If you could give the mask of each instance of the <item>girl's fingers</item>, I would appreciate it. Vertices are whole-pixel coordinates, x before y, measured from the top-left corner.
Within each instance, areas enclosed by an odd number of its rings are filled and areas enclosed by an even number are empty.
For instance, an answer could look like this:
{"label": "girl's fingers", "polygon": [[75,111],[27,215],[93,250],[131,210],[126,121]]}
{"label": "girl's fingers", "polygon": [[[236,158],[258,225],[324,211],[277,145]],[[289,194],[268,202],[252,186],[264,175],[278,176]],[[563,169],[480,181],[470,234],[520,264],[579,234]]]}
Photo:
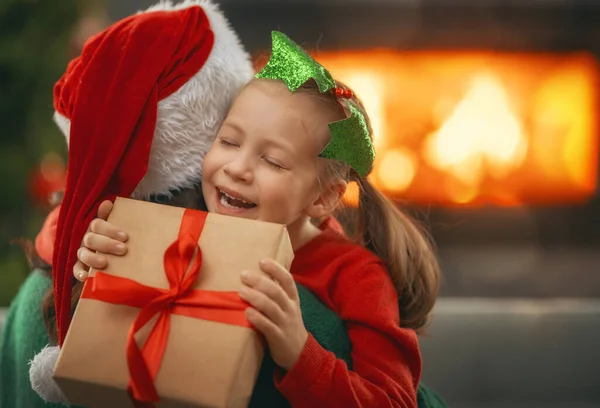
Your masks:
{"label": "girl's fingers", "polygon": [[275,261],[271,259],[262,259],[259,265],[262,271],[266,273],[272,277],[275,281],[279,283],[289,298],[295,301],[298,299],[298,294],[296,286],[293,278],[290,272],[285,268],[281,265]]}
{"label": "girl's fingers", "polygon": [[107,220],[108,217],[113,208],[113,204],[110,200],[105,200],[99,206],[97,215],[99,219]]}
{"label": "girl's fingers", "polygon": [[268,318],[259,311],[253,308],[248,308],[245,313],[248,320],[253,326],[257,330],[263,334],[268,339],[274,338],[280,334],[279,328]]}
{"label": "girl's fingers", "polygon": [[245,271],[242,274],[242,282],[265,295],[277,304],[281,310],[286,311],[289,309],[290,299],[283,289],[278,283],[266,276],[257,272]]}
{"label": "girl's fingers", "polygon": [[108,264],[106,257],[101,254],[92,252],[97,251],[109,254],[120,255],[124,255],[127,251],[127,246],[122,243],[128,240],[127,234],[121,231],[113,225],[106,221],[112,210],[114,204],[110,201],[106,200],[100,204],[97,214],[97,218],[92,221],[82,241],[82,247],[78,250],[77,255],[78,260],[73,267],[73,274],[75,278],[82,282],[86,280],[89,275],[90,268],[99,269],[104,269]]}
{"label": "girl's fingers", "polygon": [[73,269],[73,274],[76,279],[82,282],[83,282],[87,279],[89,271],[81,261],[77,261]]}
{"label": "girl's fingers", "polygon": [[107,254],[118,255],[120,256],[126,254],[127,250],[127,246],[122,242],[103,235],[91,232],[87,232],[84,236],[82,243],[82,247],[84,247],[92,251],[98,251]]}
{"label": "girl's fingers", "polygon": [[82,263],[83,268],[86,270],[90,268],[98,269],[102,269],[107,268],[108,262],[105,256],[99,253],[95,253],[84,247],[83,247],[78,250],[77,255],[78,260]]}
{"label": "girl's fingers", "polygon": [[123,231],[122,231],[114,225],[107,221],[100,218],[96,218],[91,222],[89,230],[91,232],[105,236],[121,242],[126,242],[129,236]]}
{"label": "girl's fingers", "polygon": [[281,308],[273,300],[263,293],[248,286],[243,286],[239,293],[240,297],[247,302],[278,326],[285,322],[285,315]]}

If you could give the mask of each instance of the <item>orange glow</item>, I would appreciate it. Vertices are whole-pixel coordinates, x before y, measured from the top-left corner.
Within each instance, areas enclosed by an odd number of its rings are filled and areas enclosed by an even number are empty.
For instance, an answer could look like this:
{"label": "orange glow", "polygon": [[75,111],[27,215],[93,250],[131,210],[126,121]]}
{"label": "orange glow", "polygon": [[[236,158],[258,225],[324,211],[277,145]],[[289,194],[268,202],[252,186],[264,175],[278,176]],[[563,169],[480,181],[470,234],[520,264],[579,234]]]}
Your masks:
{"label": "orange glow", "polygon": [[591,55],[584,53],[562,54],[512,54],[477,52],[396,52],[381,50],[316,53],[315,57],[332,71],[333,76],[349,85],[363,101],[372,121],[377,157],[370,180],[389,196],[423,204],[454,205],[478,205],[569,204],[586,202],[595,192],[598,174],[598,90],[600,85],[598,65]]}
{"label": "orange glow", "polygon": [[359,202],[359,189],[358,185],[354,182],[352,182],[348,184],[346,191],[343,198],[343,202],[348,205],[352,207],[357,207]]}
{"label": "orange glow", "polygon": [[40,167],[40,174],[47,182],[52,183],[63,183],[66,176],[66,165],[63,159],[56,153],[50,152],[44,156],[41,162]]}
{"label": "orange glow", "polygon": [[380,181],[383,187],[389,190],[397,190],[402,191],[407,189],[414,179],[416,171],[416,160],[413,153],[407,149],[389,148],[382,151],[382,157],[376,170],[376,175]]}
{"label": "orange glow", "polygon": [[494,178],[503,179],[523,163],[528,144],[527,138],[524,134],[521,123],[516,115],[511,109],[509,100],[500,82],[492,76],[475,78],[465,96],[457,105],[438,130],[428,135],[425,144],[424,160],[432,167],[450,174],[465,184],[472,187],[482,185],[487,170]]}

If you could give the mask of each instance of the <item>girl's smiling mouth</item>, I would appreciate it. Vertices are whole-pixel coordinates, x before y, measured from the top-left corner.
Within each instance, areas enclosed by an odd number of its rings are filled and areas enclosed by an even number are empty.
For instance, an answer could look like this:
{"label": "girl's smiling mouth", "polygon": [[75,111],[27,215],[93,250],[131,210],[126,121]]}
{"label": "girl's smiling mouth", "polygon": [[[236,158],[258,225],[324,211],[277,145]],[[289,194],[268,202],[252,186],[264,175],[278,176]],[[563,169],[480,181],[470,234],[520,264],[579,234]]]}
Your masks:
{"label": "girl's smiling mouth", "polygon": [[251,209],[257,207],[256,204],[248,200],[244,197],[229,190],[225,191],[217,187],[218,201],[220,205],[226,208],[232,209],[243,210]]}

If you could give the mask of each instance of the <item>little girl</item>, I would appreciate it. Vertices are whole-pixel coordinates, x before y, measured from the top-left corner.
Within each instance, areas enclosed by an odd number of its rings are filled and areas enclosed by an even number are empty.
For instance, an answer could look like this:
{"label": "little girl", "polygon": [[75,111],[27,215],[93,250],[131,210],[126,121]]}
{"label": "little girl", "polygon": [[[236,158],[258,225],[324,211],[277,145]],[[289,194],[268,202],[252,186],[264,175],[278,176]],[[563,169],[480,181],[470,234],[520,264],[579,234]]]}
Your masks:
{"label": "little girl", "polygon": [[[360,101],[345,87],[333,80],[328,72],[283,34],[273,33],[273,53],[267,66],[240,92],[203,164],[202,191],[209,212],[287,225],[295,256],[290,272],[269,258],[260,263],[260,269],[269,276],[250,271],[240,272],[244,286],[239,295],[251,305],[247,310],[247,318],[266,338],[272,358],[277,366],[274,379],[277,388],[293,407],[417,407],[416,395],[421,373],[421,360],[416,333],[426,325],[437,294],[439,269],[431,246],[419,228],[373,187],[366,178],[374,158],[367,116]],[[344,321],[351,341],[352,368],[318,343],[304,326],[295,282],[307,288]],[[85,280],[87,267],[105,268],[108,260],[101,253],[121,255],[126,252],[127,234],[105,220],[112,205],[105,201],[85,237],[73,272],[78,280]],[[354,242],[346,238],[325,222],[321,228],[314,226],[311,219],[328,219],[338,207],[349,182],[356,182],[360,188],[359,213]]]}

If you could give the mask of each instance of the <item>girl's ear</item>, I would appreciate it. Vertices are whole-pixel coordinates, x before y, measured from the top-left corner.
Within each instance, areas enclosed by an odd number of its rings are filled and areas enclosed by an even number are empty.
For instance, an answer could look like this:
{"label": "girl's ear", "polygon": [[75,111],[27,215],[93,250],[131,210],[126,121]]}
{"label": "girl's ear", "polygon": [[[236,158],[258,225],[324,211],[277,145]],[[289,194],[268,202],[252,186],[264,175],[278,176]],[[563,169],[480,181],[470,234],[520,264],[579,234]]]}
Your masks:
{"label": "girl's ear", "polygon": [[340,179],[330,182],[326,185],[324,185],[319,195],[306,209],[306,214],[313,218],[322,218],[330,215],[335,211],[347,188],[347,182]]}

